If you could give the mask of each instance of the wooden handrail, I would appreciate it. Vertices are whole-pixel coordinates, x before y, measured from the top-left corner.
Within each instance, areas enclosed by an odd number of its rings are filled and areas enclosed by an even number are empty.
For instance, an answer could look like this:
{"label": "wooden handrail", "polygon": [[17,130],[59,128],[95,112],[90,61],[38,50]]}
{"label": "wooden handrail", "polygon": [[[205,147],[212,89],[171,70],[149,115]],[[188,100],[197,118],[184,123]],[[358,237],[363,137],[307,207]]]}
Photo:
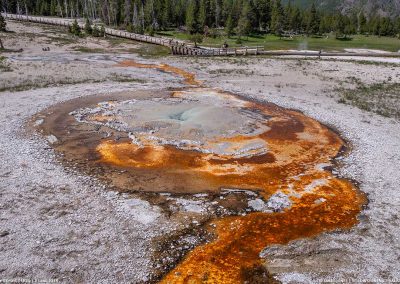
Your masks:
{"label": "wooden handrail", "polygon": [[[316,56],[320,57],[325,56],[341,56],[374,57],[385,57],[400,58],[400,52],[384,53],[380,54],[368,53],[330,52],[325,52],[321,53],[317,52],[310,52],[298,51],[294,52],[278,51],[269,51],[265,50],[264,46],[249,46],[231,48],[199,47],[197,48],[183,41],[175,39],[162,37],[157,37],[127,32],[123,32],[108,28],[105,28],[105,33],[111,35],[124,38],[132,39],[138,41],[150,43],[169,47],[173,54],[182,55],[205,56],[209,56],[254,55],[261,55],[280,56],[287,55],[310,56]],[[59,20],[48,18],[2,13],[5,18],[14,20],[34,22],[38,23],[63,26],[67,27],[72,24],[69,20]],[[84,24],[79,24],[80,27],[84,27]]]}

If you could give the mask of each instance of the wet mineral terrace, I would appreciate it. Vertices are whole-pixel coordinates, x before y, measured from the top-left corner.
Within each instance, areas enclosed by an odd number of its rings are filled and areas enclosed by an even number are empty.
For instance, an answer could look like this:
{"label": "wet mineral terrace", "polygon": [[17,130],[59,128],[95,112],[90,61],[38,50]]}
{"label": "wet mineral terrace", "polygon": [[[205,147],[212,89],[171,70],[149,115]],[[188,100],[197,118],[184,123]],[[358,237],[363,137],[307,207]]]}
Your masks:
{"label": "wet mineral terrace", "polygon": [[[195,224],[164,240],[162,248],[155,260],[157,264],[157,276],[164,283],[239,283],[271,280],[259,256],[263,249],[272,244],[285,244],[294,239],[314,236],[326,231],[350,228],[357,223],[357,216],[365,202],[364,198],[351,182],[336,177],[327,169],[332,166],[332,159],[339,154],[344,144],[338,135],[325,126],[297,111],[284,109],[272,104],[261,104],[221,90],[203,87],[191,73],[168,65],[145,64],[125,60],[120,66],[138,68],[151,68],[182,76],[188,86],[182,89],[126,92],[107,96],[99,96],[77,99],[52,107],[35,117],[35,122],[62,155],[64,161],[72,162],[83,170],[100,177],[114,189],[126,193],[137,194],[164,209],[171,217]],[[173,238],[183,238],[185,234],[195,236],[196,240],[187,245],[178,244]],[[173,252],[179,245],[184,246],[179,255]]]}

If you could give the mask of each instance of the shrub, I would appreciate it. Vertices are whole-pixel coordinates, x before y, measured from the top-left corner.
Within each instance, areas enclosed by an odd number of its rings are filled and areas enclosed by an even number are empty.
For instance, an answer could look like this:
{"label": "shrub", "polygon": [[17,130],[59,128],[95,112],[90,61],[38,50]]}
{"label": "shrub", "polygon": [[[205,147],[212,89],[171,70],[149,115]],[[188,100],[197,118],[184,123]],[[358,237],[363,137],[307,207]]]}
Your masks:
{"label": "shrub", "polygon": [[0,12],[0,32],[5,32],[6,30],[6,25],[7,25],[5,20],[3,16],[2,16]]}
{"label": "shrub", "polygon": [[87,35],[92,35],[93,31],[93,29],[89,19],[87,18],[86,17],[86,21],[85,25],[84,30]]}
{"label": "shrub", "polygon": [[197,44],[202,42],[203,40],[203,35],[202,35],[198,33],[191,35],[189,39],[190,39],[190,41],[194,42],[195,46],[196,48],[197,46]]}
{"label": "shrub", "polygon": [[100,32],[99,28],[95,25],[94,24],[92,31],[92,36],[95,37],[100,37]]}
{"label": "shrub", "polygon": [[126,27],[126,30],[131,33],[135,32],[134,31],[134,28],[132,24],[129,23]]}
{"label": "shrub", "polygon": [[101,37],[105,37],[106,35],[105,31],[105,27],[102,25],[100,29],[99,37],[100,36]]}
{"label": "shrub", "polygon": [[69,28],[70,33],[75,34],[73,35],[80,36],[81,34],[81,29],[76,19],[75,19],[73,23]]}

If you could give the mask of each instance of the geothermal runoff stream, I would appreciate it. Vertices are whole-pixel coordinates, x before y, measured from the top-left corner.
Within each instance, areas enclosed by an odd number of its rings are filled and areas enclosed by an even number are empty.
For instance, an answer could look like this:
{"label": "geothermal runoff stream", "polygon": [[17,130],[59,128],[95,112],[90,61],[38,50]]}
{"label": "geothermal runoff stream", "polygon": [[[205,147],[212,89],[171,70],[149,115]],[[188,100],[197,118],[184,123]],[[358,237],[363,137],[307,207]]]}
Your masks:
{"label": "geothermal runoff stream", "polygon": [[[182,77],[186,86],[179,89],[134,91],[110,95],[102,95],[76,99],[53,106],[34,117],[35,125],[48,137],[56,137],[58,142],[53,145],[67,163],[75,163],[84,171],[99,177],[113,189],[122,192],[136,194],[154,204],[160,205],[173,219],[198,218],[190,233],[187,230],[177,233],[178,238],[188,234],[194,235],[198,239],[179,254],[172,253],[175,242],[172,237],[165,237],[163,250],[155,258],[159,265],[153,279],[162,283],[241,283],[250,279],[258,271],[265,269],[260,254],[266,247],[276,244],[286,244],[295,239],[315,236],[327,231],[352,228],[357,222],[357,216],[365,202],[365,198],[352,182],[335,177],[331,172],[334,158],[339,155],[344,146],[344,141],[329,128],[297,111],[285,109],[272,104],[256,102],[222,90],[207,87],[191,73],[165,64],[143,64],[127,60],[119,63],[122,68],[150,68]],[[190,200],[191,205],[206,204],[206,210],[198,209],[196,214],[175,209],[183,199]],[[266,271],[258,276],[267,281],[269,276]],[[167,256],[170,261],[160,261]]]}

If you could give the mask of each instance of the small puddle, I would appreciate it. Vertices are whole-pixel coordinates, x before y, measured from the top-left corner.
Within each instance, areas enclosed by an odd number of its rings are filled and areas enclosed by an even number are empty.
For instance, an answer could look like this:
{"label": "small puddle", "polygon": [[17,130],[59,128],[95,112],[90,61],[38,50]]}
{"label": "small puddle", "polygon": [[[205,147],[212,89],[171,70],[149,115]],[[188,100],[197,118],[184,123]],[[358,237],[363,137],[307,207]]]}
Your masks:
{"label": "small puddle", "polygon": [[269,103],[261,104],[221,90],[203,87],[193,74],[165,64],[144,64],[126,60],[117,65],[124,67],[151,68],[181,76],[188,87],[173,91],[146,91],[122,93],[109,96],[96,96],[78,99],[57,105],[36,117],[45,120],[40,126],[45,135],[55,135],[60,141],[53,145],[67,160],[76,164],[82,169],[103,179],[118,191],[143,194],[142,197],[159,203],[172,216],[193,214],[171,211],[171,201],[174,207],[183,204],[199,216],[200,224],[192,232],[200,234],[200,229],[205,237],[159,270],[158,278],[162,276],[161,283],[240,283],[254,280],[255,275],[264,282],[272,281],[259,256],[263,249],[273,244],[286,244],[295,239],[315,236],[324,232],[340,229],[349,229],[357,223],[357,216],[366,200],[359,190],[349,181],[336,177],[319,165],[330,165],[344,145],[343,140],[327,127],[299,112],[285,109]]}

